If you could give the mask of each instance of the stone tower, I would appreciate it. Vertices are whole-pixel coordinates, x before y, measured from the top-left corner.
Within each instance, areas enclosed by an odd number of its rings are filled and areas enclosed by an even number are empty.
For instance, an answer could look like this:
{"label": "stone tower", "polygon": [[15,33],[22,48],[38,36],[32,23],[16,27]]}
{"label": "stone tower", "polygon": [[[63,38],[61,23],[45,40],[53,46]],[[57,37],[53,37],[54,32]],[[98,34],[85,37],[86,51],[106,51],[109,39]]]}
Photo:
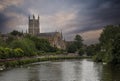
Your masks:
{"label": "stone tower", "polygon": [[36,18],[35,20],[35,16],[33,14],[33,19],[32,17],[31,19],[29,15],[29,19],[28,27],[29,25],[28,30],[29,34],[36,35],[38,35],[40,33],[39,22],[39,15],[37,20]]}

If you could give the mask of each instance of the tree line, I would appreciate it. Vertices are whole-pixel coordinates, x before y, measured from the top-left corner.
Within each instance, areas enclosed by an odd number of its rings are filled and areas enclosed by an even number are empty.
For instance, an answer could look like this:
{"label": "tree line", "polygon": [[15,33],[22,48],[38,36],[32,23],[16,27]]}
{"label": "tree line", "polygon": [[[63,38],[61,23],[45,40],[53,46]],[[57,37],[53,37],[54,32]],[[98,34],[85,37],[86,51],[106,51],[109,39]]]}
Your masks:
{"label": "tree line", "polygon": [[73,42],[69,42],[71,43],[67,45],[67,51],[70,53],[75,53],[77,51],[79,55],[87,54],[85,55],[90,56],[92,56],[94,60],[94,61],[99,62],[103,62],[115,64],[119,64],[120,62],[120,25],[109,25],[105,26],[99,38],[99,43],[90,45],[88,46],[83,44],[83,40],[81,36],[80,35],[76,35]]}
{"label": "tree line", "polygon": [[24,35],[24,34],[15,30],[13,31],[10,33],[9,33],[7,37],[8,37],[5,41],[1,36],[0,39],[0,59],[12,58],[16,58],[28,56],[33,56],[43,54],[41,53],[56,52],[60,50],[55,47],[52,47],[47,39],[39,38],[38,37],[27,34]]}

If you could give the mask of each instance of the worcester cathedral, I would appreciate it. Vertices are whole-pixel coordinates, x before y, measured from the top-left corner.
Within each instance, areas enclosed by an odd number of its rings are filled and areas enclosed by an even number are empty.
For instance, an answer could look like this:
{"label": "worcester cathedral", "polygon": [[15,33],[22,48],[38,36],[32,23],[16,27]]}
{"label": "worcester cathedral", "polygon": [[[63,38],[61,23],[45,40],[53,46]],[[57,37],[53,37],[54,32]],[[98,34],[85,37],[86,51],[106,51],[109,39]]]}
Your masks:
{"label": "worcester cathedral", "polygon": [[28,29],[28,33],[32,35],[34,35],[41,38],[47,39],[50,43],[51,45],[60,49],[65,49],[66,48],[65,41],[64,42],[62,32],[56,32],[42,33],[40,31],[40,27],[39,18],[40,20],[39,16],[38,16],[37,20],[33,14],[33,16],[31,19],[29,15]]}

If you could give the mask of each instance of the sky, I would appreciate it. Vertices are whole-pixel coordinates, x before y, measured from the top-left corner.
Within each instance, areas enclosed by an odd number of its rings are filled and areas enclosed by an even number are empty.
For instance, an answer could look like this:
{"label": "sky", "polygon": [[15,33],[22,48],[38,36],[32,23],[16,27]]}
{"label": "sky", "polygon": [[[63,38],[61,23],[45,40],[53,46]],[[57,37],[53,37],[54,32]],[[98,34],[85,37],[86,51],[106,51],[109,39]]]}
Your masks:
{"label": "sky", "polygon": [[104,26],[112,24],[120,24],[120,0],[0,0],[0,32],[5,33],[11,32],[13,30],[17,30],[22,31],[23,29],[24,33],[28,28],[28,16],[31,16],[31,19],[33,14],[37,17],[40,16],[40,32],[52,32],[57,31],[61,32],[62,30],[65,39],[70,41],[74,39],[75,35],[78,34],[82,36],[84,41],[84,43],[89,44],[97,43]]}

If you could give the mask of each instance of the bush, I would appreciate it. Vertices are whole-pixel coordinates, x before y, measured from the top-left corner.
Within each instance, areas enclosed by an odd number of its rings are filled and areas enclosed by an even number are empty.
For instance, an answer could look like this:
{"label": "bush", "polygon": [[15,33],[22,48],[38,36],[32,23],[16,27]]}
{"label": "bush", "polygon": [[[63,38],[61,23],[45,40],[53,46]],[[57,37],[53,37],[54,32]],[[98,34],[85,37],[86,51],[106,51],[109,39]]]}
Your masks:
{"label": "bush", "polygon": [[23,57],[24,55],[24,51],[22,49],[18,48],[15,49],[7,48],[0,47],[0,59],[14,58]]}
{"label": "bush", "polygon": [[0,47],[0,57],[1,59],[5,59],[9,57],[10,55],[9,54],[11,53],[11,49],[10,48],[6,48]]}
{"label": "bush", "polygon": [[17,48],[15,49],[14,50],[14,57],[23,57],[24,56],[24,52],[21,48]]}

